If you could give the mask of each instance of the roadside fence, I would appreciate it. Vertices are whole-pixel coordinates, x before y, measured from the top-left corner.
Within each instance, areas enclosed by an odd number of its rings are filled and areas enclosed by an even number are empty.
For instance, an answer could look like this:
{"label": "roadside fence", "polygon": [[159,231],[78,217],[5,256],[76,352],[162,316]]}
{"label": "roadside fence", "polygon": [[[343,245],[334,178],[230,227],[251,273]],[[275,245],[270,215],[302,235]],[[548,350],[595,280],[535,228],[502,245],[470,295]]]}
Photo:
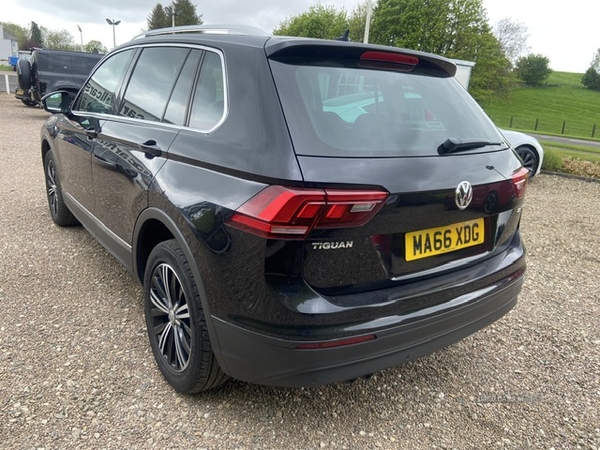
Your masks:
{"label": "roadside fence", "polygon": [[544,119],[528,117],[521,117],[512,115],[501,117],[490,117],[499,128],[516,129],[543,134],[545,133],[565,135],[570,136],[600,139],[600,121],[596,123],[592,121],[587,122],[583,121],[574,122],[561,119]]}

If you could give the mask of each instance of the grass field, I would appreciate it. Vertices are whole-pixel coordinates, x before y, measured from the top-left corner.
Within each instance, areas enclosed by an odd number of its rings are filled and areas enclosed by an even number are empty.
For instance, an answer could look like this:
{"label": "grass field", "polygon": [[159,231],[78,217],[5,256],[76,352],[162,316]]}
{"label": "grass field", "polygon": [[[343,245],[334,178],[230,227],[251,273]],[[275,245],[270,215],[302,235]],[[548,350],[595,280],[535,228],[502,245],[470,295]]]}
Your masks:
{"label": "grass field", "polygon": [[482,105],[485,111],[500,128],[511,128],[527,132],[538,132],[544,134],[562,135],[590,139],[594,131],[594,140],[600,140],[600,92],[585,89],[581,84],[583,74],[560,72],[554,72],[548,79],[547,85],[538,88],[522,87],[517,87],[509,98],[495,101]]}
{"label": "grass field", "polygon": [[540,141],[545,151],[551,151],[556,153],[563,158],[567,157],[579,159],[600,163],[600,149],[592,147],[588,147],[579,145],[565,144],[547,141]]}

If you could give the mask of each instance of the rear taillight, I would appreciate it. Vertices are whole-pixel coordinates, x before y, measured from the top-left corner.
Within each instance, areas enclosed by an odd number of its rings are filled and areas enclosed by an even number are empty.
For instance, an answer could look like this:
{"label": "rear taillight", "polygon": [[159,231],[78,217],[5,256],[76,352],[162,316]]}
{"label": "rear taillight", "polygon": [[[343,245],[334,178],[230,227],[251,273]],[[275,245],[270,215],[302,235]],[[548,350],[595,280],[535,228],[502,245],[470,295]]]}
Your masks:
{"label": "rear taillight", "polygon": [[291,239],[302,239],[314,228],[340,228],[357,227],[365,224],[380,210],[389,194],[384,191],[361,191],[306,189],[295,189],[278,186],[270,186],[257,194],[237,209],[227,223],[231,226],[248,231],[254,234],[268,238]]}
{"label": "rear taillight", "polygon": [[530,173],[528,169],[523,167],[512,174],[512,180],[516,195],[519,199],[523,198],[525,194],[527,183]]}

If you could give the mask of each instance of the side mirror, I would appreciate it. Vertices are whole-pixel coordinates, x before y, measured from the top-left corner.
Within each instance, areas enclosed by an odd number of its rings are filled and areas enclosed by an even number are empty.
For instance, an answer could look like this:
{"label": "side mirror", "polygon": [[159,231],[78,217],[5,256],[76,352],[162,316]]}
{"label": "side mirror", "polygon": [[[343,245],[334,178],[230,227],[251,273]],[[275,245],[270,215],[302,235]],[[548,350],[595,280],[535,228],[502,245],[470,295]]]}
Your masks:
{"label": "side mirror", "polygon": [[71,110],[70,106],[71,102],[71,97],[69,91],[56,91],[45,95],[41,100],[41,102],[45,110],[53,114],[60,113],[66,114],[70,114]]}

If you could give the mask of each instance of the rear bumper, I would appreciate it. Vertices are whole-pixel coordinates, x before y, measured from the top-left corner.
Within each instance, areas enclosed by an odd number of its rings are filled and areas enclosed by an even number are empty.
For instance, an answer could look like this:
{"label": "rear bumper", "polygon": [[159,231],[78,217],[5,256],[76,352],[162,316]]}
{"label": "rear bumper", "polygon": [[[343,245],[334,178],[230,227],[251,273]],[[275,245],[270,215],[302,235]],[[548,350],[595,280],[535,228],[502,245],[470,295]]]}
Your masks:
{"label": "rear bumper", "polygon": [[234,378],[259,384],[294,387],[318,385],[354,379],[388,368],[431,353],[458,341],[499,319],[514,307],[524,279],[524,268],[519,268],[516,272],[492,285],[464,295],[444,304],[399,316],[376,319],[383,325],[373,333],[377,337],[372,341],[340,347],[312,350],[298,350],[296,346],[307,341],[287,340],[250,331],[212,316],[217,346],[216,352],[224,371]]}
{"label": "rear bumper", "polygon": [[32,96],[31,92],[29,91],[24,91],[19,88],[18,87],[15,91],[15,98],[21,100],[28,100],[32,102],[36,102],[36,101]]}

